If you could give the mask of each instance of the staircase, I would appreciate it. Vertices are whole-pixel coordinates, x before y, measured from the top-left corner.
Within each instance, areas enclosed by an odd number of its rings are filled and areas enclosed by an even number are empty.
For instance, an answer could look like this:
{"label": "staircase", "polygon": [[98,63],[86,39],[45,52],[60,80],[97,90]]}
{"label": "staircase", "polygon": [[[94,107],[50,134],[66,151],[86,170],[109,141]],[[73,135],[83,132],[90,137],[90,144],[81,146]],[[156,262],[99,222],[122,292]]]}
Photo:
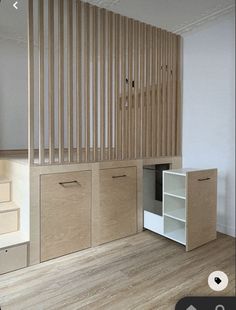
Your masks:
{"label": "staircase", "polygon": [[0,177],[0,235],[15,232],[19,230],[20,209],[15,203],[11,201],[11,181],[4,177]]}

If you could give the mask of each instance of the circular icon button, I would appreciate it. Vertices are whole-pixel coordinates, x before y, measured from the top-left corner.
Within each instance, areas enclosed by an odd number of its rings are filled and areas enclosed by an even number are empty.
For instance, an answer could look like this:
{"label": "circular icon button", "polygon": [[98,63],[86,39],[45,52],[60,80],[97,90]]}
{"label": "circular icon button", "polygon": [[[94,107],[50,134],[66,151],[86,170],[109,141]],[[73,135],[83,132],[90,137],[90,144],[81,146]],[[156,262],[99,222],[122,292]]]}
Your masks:
{"label": "circular icon button", "polygon": [[208,278],[208,284],[211,289],[215,291],[223,291],[228,285],[228,277],[224,272],[220,271],[215,271],[210,274]]}

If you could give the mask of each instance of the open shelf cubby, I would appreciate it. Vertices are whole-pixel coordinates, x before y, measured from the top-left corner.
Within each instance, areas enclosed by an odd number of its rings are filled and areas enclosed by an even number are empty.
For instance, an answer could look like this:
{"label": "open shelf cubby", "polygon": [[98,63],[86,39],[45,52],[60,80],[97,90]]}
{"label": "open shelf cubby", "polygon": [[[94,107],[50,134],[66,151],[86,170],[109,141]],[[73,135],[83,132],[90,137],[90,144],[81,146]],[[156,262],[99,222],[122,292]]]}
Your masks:
{"label": "open shelf cubby", "polygon": [[166,195],[168,194],[164,194],[164,215],[184,222],[186,221],[186,213],[185,200],[182,199],[177,197]]}
{"label": "open shelf cubby", "polygon": [[185,187],[186,189],[185,183],[185,179],[186,179],[184,175],[170,174],[167,172],[165,172],[164,175],[164,194],[175,197],[185,199],[186,197],[186,192]]}
{"label": "open shelf cubby", "polygon": [[171,239],[180,243],[184,245],[186,245],[186,234],[185,223],[181,221],[165,216],[164,217],[164,235],[170,239]]}

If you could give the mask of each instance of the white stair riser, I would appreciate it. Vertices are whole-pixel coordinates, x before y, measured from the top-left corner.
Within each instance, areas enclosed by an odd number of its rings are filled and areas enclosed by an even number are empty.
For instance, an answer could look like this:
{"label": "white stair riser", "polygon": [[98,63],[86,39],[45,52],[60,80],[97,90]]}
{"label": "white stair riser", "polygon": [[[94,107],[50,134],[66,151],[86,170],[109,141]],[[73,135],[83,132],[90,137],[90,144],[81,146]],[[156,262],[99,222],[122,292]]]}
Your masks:
{"label": "white stair riser", "polygon": [[9,182],[5,182],[7,183],[0,183],[0,203],[5,202],[7,202],[11,200],[11,183]]}
{"label": "white stair riser", "polygon": [[19,230],[19,210],[10,210],[12,211],[5,212],[1,212],[0,215],[0,235],[12,232]]}

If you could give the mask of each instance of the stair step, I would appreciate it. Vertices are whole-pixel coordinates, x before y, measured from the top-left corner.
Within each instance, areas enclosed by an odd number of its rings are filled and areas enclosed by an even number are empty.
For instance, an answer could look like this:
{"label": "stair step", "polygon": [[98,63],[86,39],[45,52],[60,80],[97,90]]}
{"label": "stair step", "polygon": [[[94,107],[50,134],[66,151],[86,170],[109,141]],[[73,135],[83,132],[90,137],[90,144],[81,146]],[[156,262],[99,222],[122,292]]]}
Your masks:
{"label": "stair step", "polygon": [[7,202],[9,202],[11,199],[11,181],[8,179],[2,176],[0,176],[0,203]]}
{"label": "stair step", "polygon": [[6,203],[0,203],[0,235],[18,231],[19,229],[20,212],[20,208],[13,202],[10,202]]}
{"label": "stair step", "polygon": [[3,176],[0,176],[0,184],[9,183],[11,182],[9,179]]}
{"label": "stair step", "polygon": [[12,211],[13,211],[21,209],[13,202],[3,202],[5,203],[0,203],[0,213]]}

